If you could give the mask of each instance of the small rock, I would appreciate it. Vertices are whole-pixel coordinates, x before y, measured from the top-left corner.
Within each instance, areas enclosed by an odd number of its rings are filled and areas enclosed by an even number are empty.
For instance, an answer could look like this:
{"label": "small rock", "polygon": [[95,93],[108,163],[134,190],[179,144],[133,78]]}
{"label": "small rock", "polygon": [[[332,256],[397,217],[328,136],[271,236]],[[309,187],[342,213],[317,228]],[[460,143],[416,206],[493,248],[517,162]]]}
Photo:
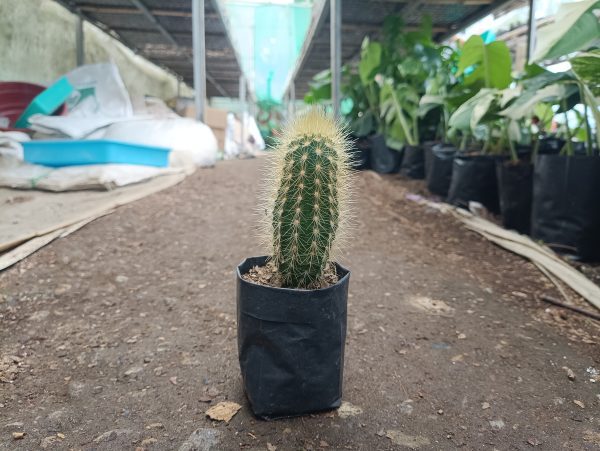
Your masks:
{"label": "small rock", "polygon": [[116,282],[119,283],[124,283],[128,281],[128,277],[124,275],[117,275],[115,279]]}
{"label": "small rock", "polygon": [[23,429],[24,425],[24,423],[22,422],[17,422],[19,421],[15,422],[9,423],[4,426],[5,429],[12,430],[18,430],[16,431]]}
{"label": "small rock", "polygon": [[327,442],[324,440],[320,440],[319,445],[319,447],[324,448],[328,448],[329,446],[328,442]]}
{"label": "small rock", "polygon": [[93,394],[98,394],[102,392],[103,391],[103,387],[101,386],[94,386],[92,390]]}
{"label": "small rock", "polygon": [[536,438],[529,438],[527,441],[528,444],[532,446],[537,446],[541,445],[541,442]]}
{"label": "small rock", "polygon": [[278,448],[274,445],[268,442],[267,443],[266,448],[267,446],[267,451],[276,451],[277,449]]}
{"label": "small rock", "polygon": [[563,366],[562,369],[566,371],[568,379],[572,381],[574,381],[576,378],[575,373],[569,368],[565,366]]}
{"label": "small rock", "polygon": [[485,410],[490,408],[490,404],[487,402],[483,402],[481,407],[482,407],[483,410]]}
{"label": "small rock", "polygon": [[422,446],[426,446],[430,444],[430,440],[426,437],[420,436],[412,436],[405,434],[400,431],[396,430],[388,430],[386,434],[387,438],[389,438],[393,444],[409,448],[410,449],[414,449],[418,448]]}
{"label": "small rock", "polygon": [[219,395],[220,393],[220,391],[214,387],[210,387],[207,391],[206,394],[212,398],[213,398]]}
{"label": "small rock", "polygon": [[164,429],[164,425],[161,423],[153,423],[146,426],[146,429]]}
{"label": "small rock", "polygon": [[173,385],[177,385],[178,381],[177,383],[177,377],[175,376],[171,377],[170,376],[169,380]]}
{"label": "small rock", "polygon": [[465,334],[463,333],[459,333],[461,334],[458,334],[457,338],[460,340],[466,339],[467,338]]}
{"label": "small rock", "polygon": [[55,448],[54,444],[61,441],[61,440],[58,436],[52,435],[54,436],[48,436],[41,440],[40,445],[41,449]]}
{"label": "small rock", "polygon": [[94,443],[99,443],[113,441],[120,437],[132,434],[133,431],[130,429],[114,429],[116,430],[111,430],[103,433],[94,439],[93,440]]}
{"label": "small rock", "polygon": [[19,440],[24,438],[25,434],[24,432],[14,432],[13,431],[12,436],[14,440]]}
{"label": "small rock", "polygon": [[572,402],[578,406],[583,409],[584,407],[585,409],[585,404],[581,401],[577,400],[575,400]]}
{"label": "small rock", "polygon": [[343,401],[337,412],[338,416],[341,418],[346,418],[358,415],[362,413],[363,412],[362,408],[361,408],[350,403]]}
{"label": "small rock", "polygon": [[505,423],[500,419],[496,420],[490,420],[489,423],[493,430],[500,430],[504,428],[505,427]]}
{"label": "small rock", "polygon": [[147,438],[143,440],[142,439],[141,445],[144,446],[153,445],[151,444],[157,443],[158,440],[155,438]]}
{"label": "small rock", "polygon": [[157,366],[153,371],[156,376],[161,376],[163,373],[163,367],[161,366]]}
{"label": "small rock", "polygon": [[386,436],[385,435],[385,431],[382,429],[381,429],[375,434],[380,437]]}
{"label": "small rock", "polygon": [[50,312],[46,310],[40,310],[30,315],[29,320],[39,322],[44,320],[49,316]]}
{"label": "small rock", "polygon": [[216,451],[223,448],[218,447],[221,436],[221,432],[215,429],[209,428],[201,428],[194,431],[180,447],[178,451]]}
{"label": "small rock", "polygon": [[83,393],[85,388],[85,384],[81,382],[75,381],[71,381],[68,386],[68,393],[70,397],[74,398],[78,398]]}
{"label": "small rock", "polygon": [[136,367],[133,367],[128,369],[124,374],[127,377],[137,377],[137,373],[138,374],[144,370],[144,368],[140,366]]}
{"label": "small rock", "polygon": [[444,413],[445,412],[441,409],[440,408],[437,412],[438,415],[443,415]]}

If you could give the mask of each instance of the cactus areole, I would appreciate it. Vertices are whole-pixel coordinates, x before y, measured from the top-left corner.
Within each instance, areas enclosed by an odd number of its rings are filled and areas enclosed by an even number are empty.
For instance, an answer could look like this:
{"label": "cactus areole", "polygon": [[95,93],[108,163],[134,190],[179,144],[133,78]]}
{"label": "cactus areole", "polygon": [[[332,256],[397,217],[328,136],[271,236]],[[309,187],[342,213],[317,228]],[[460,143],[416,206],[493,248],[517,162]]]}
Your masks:
{"label": "cactus areole", "polygon": [[275,163],[270,210],[273,260],[281,277],[282,286],[292,288],[313,288],[319,284],[343,233],[347,220],[349,160],[348,156],[349,144],[345,134],[339,124],[319,110],[312,110],[297,118],[289,124],[275,152]]}

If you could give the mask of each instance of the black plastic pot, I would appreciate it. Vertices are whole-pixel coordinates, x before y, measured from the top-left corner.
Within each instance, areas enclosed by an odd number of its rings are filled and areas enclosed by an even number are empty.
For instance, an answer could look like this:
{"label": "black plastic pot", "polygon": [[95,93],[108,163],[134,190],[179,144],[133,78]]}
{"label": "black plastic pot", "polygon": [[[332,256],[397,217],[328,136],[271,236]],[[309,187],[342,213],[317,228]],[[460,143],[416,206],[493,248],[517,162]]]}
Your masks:
{"label": "black plastic pot", "polygon": [[532,214],[532,237],[542,241],[558,252],[571,255],[582,260],[595,261],[600,260],[600,202],[598,196],[600,192],[600,157],[544,155],[539,155],[535,165]]}
{"label": "black plastic pot", "polygon": [[425,179],[425,158],[424,151],[422,146],[414,146],[406,145],[404,148],[404,154],[400,169],[401,174],[414,179]]}
{"label": "black plastic pot", "polygon": [[496,173],[496,163],[497,157],[485,155],[478,155],[474,156],[458,156],[454,158],[453,163],[452,176],[448,194],[447,202],[451,204],[465,208],[468,208],[469,201],[475,201],[480,203],[493,213],[499,213],[498,187]]}
{"label": "black plastic pot", "polygon": [[457,151],[456,147],[450,144],[438,144],[429,151],[426,150],[427,171],[426,175],[427,187],[430,192],[443,197],[447,196],[451,181],[452,175],[454,157]]}
{"label": "black plastic pot", "polygon": [[538,154],[542,155],[543,154],[559,154],[565,143],[564,139],[553,137],[544,137],[540,139],[538,150]]}
{"label": "black plastic pot", "polygon": [[398,172],[402,161],[403,151],[398,151],[389,148],[386,144],[384,135],[377,134],[369,137],[371,145],[370,163],[372,169],[379,173],[393,173]]}
{"label": "black plastic pot", "polygon": [[334,286],[317,290],[305,290],[268,287],[245,281],[241,276],[249,271],[251,267],[265,265],[266,257],[248,258],[237,267],[237,302],[238,352],[244,388],[252,410],[257,417],[267,419],[289,417],[338,408],[341,402],[347,315],[347,299],[350,271],[336,264],[337,273],[340,279]]}
{"label": "black plastic pot", "polygon": [[370,141],[368,137],[352,137],[354,141],[353,140],[353,145],[350,151],[351,155],[351,160],[353,168],[359,170],[369,169],[369,158],[371,149],[371,145]]}
{"label": "black plastic pot", "polygon": [[523,162],[515,163],[507,161],[498,161],[496,166],[498,185],[500,208],[503,224],[506,228],[515,230],[520,233],[526,234],[530,234],[532,196],[533,184],[533,165],[528,162]]}

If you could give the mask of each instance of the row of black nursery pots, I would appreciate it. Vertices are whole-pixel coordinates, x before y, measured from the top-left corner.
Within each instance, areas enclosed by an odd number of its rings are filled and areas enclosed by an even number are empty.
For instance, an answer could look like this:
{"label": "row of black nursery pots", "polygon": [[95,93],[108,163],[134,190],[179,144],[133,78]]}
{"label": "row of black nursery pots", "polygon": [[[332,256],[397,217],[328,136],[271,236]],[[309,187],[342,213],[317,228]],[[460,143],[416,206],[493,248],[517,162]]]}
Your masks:
{"label": "row of black nursery pots", "polygon": [[492,212],[501,215],[504,227],[532,236],[536,240],[542,241],[558,252],[585,261],[600,261],[600,202],[596,199],[600,189],[600,157],[580,155],[570,156],[556,155],[564,143],[550,140],[541,146],[535,164],[531,163],[527,151],[523,151],[519,162],[513,162],[506,159],[487,155],[459,155],[457,149],[451,145],[438,144],[425,151],[427,187],[432,193],[445,198],[448,203],[467,208],[470,201],[479,202]]}

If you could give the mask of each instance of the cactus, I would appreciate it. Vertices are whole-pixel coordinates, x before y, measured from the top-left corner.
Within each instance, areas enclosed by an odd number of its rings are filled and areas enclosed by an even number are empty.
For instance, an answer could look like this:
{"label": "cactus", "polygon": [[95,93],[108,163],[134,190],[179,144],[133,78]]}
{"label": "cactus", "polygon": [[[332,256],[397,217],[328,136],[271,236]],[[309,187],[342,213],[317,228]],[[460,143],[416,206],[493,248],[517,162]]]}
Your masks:
{"label": "cactus", "polygon": [[292,121],[287,127],[275,151],[276,170],[273,185],[270,219],[271,223],[273,260],[281,278],[282,286],[296,288],[313,288],[319,286],[334,249],[343,234],[348,214],[347,208],[350,166],[349,157],[349,143],[342,127],[321,110],[313,109]]}

